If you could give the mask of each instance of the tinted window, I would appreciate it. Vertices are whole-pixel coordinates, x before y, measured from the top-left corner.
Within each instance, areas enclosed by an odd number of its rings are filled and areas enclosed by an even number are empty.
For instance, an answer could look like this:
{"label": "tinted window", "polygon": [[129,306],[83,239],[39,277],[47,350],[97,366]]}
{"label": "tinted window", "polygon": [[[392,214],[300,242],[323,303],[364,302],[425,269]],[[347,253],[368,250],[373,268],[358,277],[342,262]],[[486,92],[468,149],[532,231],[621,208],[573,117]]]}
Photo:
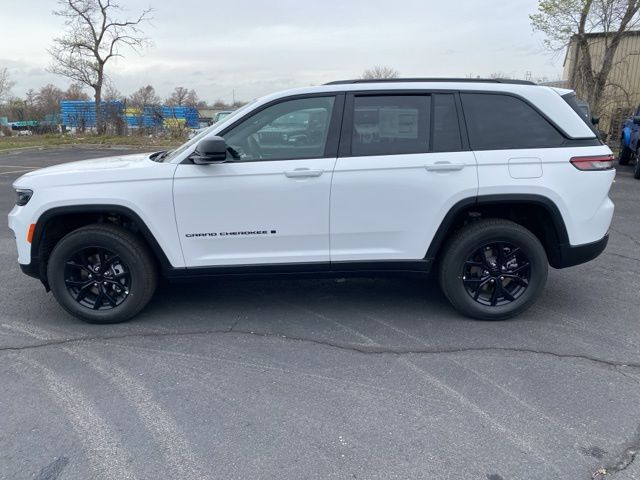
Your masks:
{"label": "tinted window", "polygon": [[598,133],[591,121],[591,117],[588,104],[578,102],[575,93],[571,93],[565,95],[562,97],[565,101],[581,118],[586,125],[597,135]]}
{"label": "tinted window", "polygon": [[512,96],[489,94],[462,94],[462,99],[464,111],[470,142],[473,149],[484,150],[518,148],[529,148],[558,146],[562,144],[565,138],[544,118],[523,100]]}
{"label": "tinted window", "polygon": [[430,125],[429,127],[430,97],[425,95],[407,95],[405,96],[360,96],[354,98],[353,126],[352,139],[352,156],[419,153],[428,151]]}
{"label": "tinted window", "polygon": [[238,155],[240,160],[273,160],[317,158],[324,155],[335,97],[313,97],[286,101],[267,107],[231,129],[224,136],[227,143]]}
{"label": "tinted window", "polygon": [[452,94],[438,94],[433,96],[434,107],[433,110],[433,152],[460,151],[462,147],[460,130],[454,95]]}

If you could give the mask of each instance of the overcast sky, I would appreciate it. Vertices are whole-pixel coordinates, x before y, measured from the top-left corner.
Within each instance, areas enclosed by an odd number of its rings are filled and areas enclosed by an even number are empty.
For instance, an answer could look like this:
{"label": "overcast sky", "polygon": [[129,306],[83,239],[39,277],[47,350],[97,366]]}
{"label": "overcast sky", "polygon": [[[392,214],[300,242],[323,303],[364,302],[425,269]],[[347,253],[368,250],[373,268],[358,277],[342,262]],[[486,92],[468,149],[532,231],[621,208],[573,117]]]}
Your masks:
{"label": "overcast sky", "polygon": [[[560,78],[562,70],[562,57],[552,56],[543,48],[541,35],[532,33],[528,15],[536,10],[537,0],[460,0],[452,1],[430,0],[317,0],[313,1],[289,0],[120,0],[131,15],[148,6],[154,8],[153,21],[143,28],[153,44],[140,54],[125,51],[126,57],[108,64],[107,69],[116,87],[124,94],[129,94],[144,84],[152,84],[163,98],[178,85],[196,89],[200,98],[211,102],[219,98],[231,101],[233,89],[237,99],[248,100],[279,89],[323,83],[332,80],[359,77],[364,69],[376,64],[394,67],[403,76],[486,76],[496,72],[522,78],[529,72],[535,77]],[[50,62],[46,49],[63,28],[61,19],[50,14],[56,5],[55,0],[7,1],[0,16],[0,68],[7,66],[16,84],[12,93],[21,96],[29,89],[52,83],[66,89],[69,81],[45,71]]]}

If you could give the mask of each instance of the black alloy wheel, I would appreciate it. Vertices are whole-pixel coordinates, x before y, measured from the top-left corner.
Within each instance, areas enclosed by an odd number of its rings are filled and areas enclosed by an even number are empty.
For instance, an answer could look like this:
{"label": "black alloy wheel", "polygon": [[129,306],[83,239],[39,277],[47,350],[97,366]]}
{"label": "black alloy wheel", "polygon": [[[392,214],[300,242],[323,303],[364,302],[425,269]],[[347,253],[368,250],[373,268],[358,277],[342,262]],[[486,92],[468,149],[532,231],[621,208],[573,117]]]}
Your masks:
{"label": "black alloy wheel", "polygon": [[157,264],[148,247],[140,236],[117,225],[101,223],[84,226],[68,233],[56,244],[47,261],[47,281],[57,301],[69,313],[88,322],[101,324],[122,322],[132,318],[148,304],[152,297],[157,284]]}
{"label": "black alloy wheel", "polygon": [[66,261],[64,279],[67,289],[76,302],[85,307],[95,310],[109,310],[121,305],[128,297],[130,293],[130,269],[116,254],[104,248],[98,247],[86,247],[76,252]]}
{"label": "black alloy wheel", "polygon": [[528,258],[521,248],[507,242],[496,241],[483,246],[477,249],[472,253],[464,264],[462,275],[462,281],[467,292],[476,302],[486,306],[501,306],[515,301],[525,293],[529,285],[531,270],[531,264]]}
{"label": "black alloy wheel", "polygon": [[459,312],[469,317],[481,320],[503,320],[515,317],[531,306],[540,295],[546,282],[548,270],[548,261],[545,250],[539,239],[530,230],[519,224],[505,219],[489,219],[474,221],[458,229],[443,249],[439,267],[439,282],[444,294]]}

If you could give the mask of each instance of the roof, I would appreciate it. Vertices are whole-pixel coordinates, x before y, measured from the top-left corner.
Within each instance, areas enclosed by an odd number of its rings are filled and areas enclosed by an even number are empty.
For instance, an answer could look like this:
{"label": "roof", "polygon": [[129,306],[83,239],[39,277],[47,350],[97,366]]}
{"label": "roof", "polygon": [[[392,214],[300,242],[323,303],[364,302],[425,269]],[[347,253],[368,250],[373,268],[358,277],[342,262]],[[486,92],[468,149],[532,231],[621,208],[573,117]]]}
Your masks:
{"label": "roof", "polygon": [[[617,32],[591,32],[583,34],[587,38],[600,38],[608,36],[612,36]],[[628,36],[640,36],[640,30],[630,30],[622,33],[623,37]],[[579,36],[577,33],[572,35],[571,40]]]}
{"label": "roof", "polygon": [[535,83],[530,81],[513,79],[503,79],[499,78],[495,79],[469,78],[444,78],[431,77],[427,78],[399,78],[377,79],[362,79],[340,80],[326,83],[325,85],[361,84],[376,83],[407,83],[438,82],[474,83],[498,83],[505,84],[528,85],[535,85]]}

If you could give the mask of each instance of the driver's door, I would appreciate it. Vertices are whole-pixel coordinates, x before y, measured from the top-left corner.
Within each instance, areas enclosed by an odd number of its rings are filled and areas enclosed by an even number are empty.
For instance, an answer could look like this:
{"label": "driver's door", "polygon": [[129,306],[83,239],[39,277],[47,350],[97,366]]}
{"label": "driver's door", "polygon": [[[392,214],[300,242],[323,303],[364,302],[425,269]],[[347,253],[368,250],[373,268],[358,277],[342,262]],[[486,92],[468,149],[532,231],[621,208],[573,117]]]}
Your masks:
{"label": "driver's door", "polygon": [[288,99],[270,104],[251,113],[221,133],[231,152],[226,163],[207,165],[196,165],[190,162],[179,165],[174,178],[174,198],[176,219],[186,265],[192,267],[319,262],[329,262],[329,197],[332,173],[337,154],[339,122],[342,112],[343,96],[325,95]]}

